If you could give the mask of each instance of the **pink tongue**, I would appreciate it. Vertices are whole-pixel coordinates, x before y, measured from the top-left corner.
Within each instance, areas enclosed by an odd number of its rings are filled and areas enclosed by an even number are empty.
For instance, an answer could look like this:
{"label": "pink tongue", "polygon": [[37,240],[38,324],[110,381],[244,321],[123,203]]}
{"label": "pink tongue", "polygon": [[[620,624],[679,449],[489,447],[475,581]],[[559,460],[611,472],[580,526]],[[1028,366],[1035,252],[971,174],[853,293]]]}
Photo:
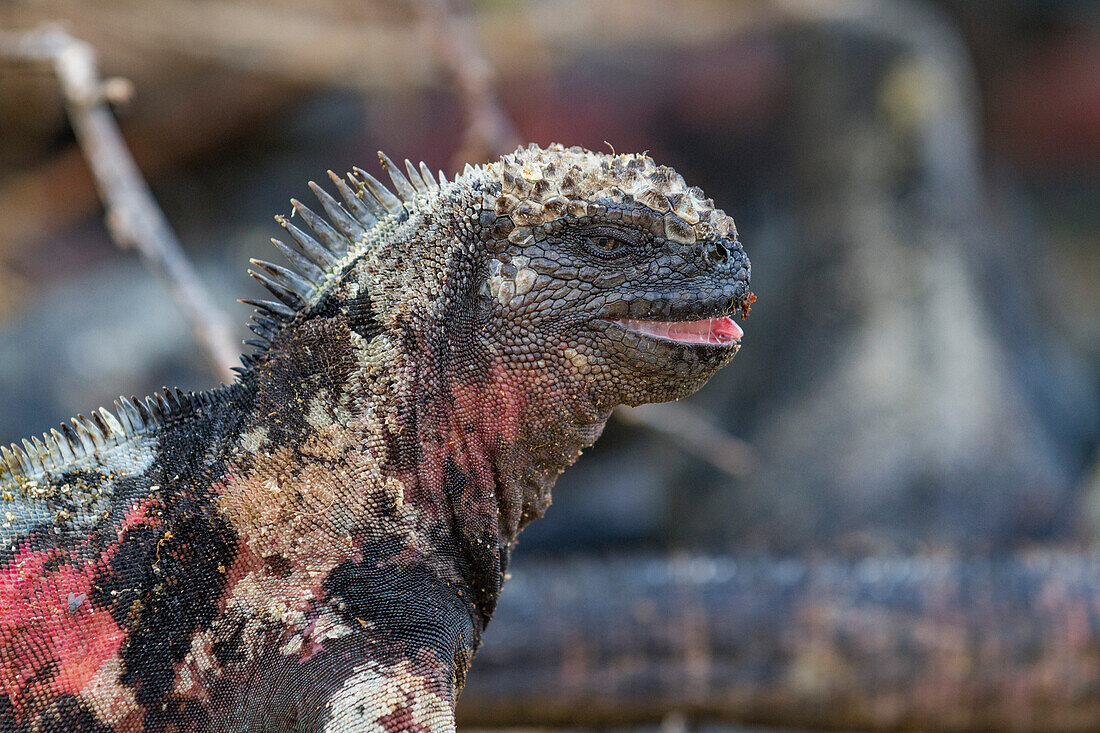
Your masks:
{"label": "pink tongue", "polygon": [[628,328],[641,332],[683,343],[714,344],[726,344],[743,337],[743,330],[728,316],[687,322],[624,321]]}
{"label": "pink tongue", "polygon": [[735,321],[728,317],[723,317],[711,320],[711,333],[716,336],[720,342],[732,341],[740,338],[744,335],[743,331]]}

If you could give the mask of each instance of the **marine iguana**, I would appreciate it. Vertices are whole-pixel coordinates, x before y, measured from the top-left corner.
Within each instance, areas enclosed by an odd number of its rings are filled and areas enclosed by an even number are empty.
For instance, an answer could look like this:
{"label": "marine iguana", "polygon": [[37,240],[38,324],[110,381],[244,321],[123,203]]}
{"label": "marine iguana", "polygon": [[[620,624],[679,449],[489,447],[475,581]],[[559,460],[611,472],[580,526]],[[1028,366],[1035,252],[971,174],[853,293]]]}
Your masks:
{"label": "marine iguana", "polygon": [[273,240],[295,269],[255,260],[252,273],[277,299],[254,302],[251,347],[233,384],[198,394],[172,390],[141,400],[130,397],[0,453],[0,728],[4,733],[54,731],[452,731],[455,702],[505,577],[510,549],[523,526],[546,511],[555,477],[598,437],[613,407],[683,398],[700,387],[739,350],[742,331],[729,316],[749,311],[749,265],[731,219],[674,171],[642,155],[601,154],[574,147],[530,145],[487,165],[469,166],[450,181],[406,160],[404,173],[381,153],[395,191],[359,168],[345,179],[330,173],[341,202],[311,182],[326,217],[291,201],[312,235],[284,217],[289,243]]}

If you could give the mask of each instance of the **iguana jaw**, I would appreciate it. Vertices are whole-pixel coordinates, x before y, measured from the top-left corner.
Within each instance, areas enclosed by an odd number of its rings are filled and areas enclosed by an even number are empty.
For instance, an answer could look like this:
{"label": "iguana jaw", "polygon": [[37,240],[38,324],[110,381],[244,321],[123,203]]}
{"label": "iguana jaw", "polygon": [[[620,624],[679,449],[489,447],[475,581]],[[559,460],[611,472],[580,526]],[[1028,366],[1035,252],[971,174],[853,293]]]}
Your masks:
{"label": "iguana jaw", "polygon": [[634,318],[622,317],[627,314],[606,315],[599,320],[628,333],[642,344],[651,343],[674,349],[679,347],[718,353],[730,350],[736,351],[745,332],[730,316],[738,312],[746,313],[747,309],[741,306],[750,298],[738,282],[733,289],[742,297],[696,301],[686,304],[675,304],[672,298],[660,298],[652,300],[634,300],[629,308]]}

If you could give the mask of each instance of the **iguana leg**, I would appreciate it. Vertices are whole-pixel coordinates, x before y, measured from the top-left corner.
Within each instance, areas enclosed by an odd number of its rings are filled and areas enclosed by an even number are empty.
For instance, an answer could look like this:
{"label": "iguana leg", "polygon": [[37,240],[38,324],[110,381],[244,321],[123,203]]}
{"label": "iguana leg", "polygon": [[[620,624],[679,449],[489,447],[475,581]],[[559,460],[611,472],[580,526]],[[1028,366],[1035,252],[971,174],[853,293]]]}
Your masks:
{"label": "iguana leg", "polygon": [[446,660],[423,639],[436,636],[433,630],[414,643],[379,643],[368,629],[326,641],[321,648],[305,645],[289,654],[287,647],[269,647],[251,669],[227,670],[208,691],[209,730],[242,733],[357,733],[380,730],[386,733],[454,732],[454,705],[461,683],[453,660]]}
{"label": "iguana leg", "polygon": [[328,700],[326,720],[323,729],[324,733],[360,733],[365,731],[450,733],[455,730],[454,713],[454,691],[452,681],[440,677],[439,670],[421,666],[414,660],[406,660],[388,667],[381,667],[372,662],[359,667]]}
{"label": "iguana leg", "polygon": [[324,584],[326,598],[310,604],[304,614],[289,613],[290,624],[271,623],[272,615],[258,616],[256,606],[227,611],[193,648],[209,648],[222,665],[217,673],[202,673],[202,688],[191,693],[205,699],[212,730],[253,733],[454,732],[454,707],[480,635],[480,622],[469,599],[473,595],[458,578],[448,582],[430,568],[417,564],[378,563],[373,552],[371,559],[342,565],[330,573]]}

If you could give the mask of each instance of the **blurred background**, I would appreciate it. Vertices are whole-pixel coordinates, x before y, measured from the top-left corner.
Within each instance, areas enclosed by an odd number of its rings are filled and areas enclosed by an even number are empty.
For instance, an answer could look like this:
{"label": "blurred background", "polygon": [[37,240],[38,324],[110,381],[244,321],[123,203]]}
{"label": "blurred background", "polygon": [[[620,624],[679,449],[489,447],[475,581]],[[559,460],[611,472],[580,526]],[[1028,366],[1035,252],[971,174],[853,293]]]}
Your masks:
{"label": "blurred background", "polygon": [[[248,257],[272,257],[273,218],[328,170],[376,169],[376,149],[451,170],[507,152],[519,140],[641,152],[676,168],[737,220],[758,295],[739,357],[701,392],[673,408],[625,412],[556,487],[551,511],[522,535],[509,583],[458,711],[466,727],[733,729],[747,725],[803,730],[1100,730],[1100,396],[1100,5],[1084,0],[972,2],[632,0],[323,0],[8,0],[0,3],[0,30],[30,30],[53,21],[94,48],[102,76],[129,79],[133,98],[113,107],[129,147],[212,299],[244,339],[248,309],[233,300],[262,294],[244,271]],[[169,295],[133,251],[115,246],[52,67],[5,57],[0,43],[0,444],[48,429],[72,414],[167,385],[204,390],[218,380]]]}

